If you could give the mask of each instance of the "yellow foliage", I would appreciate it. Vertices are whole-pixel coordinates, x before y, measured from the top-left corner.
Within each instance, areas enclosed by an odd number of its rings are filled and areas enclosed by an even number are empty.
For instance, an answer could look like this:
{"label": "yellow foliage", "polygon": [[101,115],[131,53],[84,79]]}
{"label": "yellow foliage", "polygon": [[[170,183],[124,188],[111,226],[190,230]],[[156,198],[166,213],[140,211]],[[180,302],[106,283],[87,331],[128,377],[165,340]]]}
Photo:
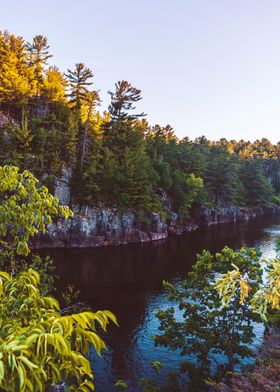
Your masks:
{"label": "yellow foliage", "polygon": [[18,278],[14,278],[5,272],[0,272],[0,382],[0,389],[6,391],[18,391],[22,392],[45,391],[47,384],[54,384],[63,380],[69,385],[71,390],[87,392],[93,390],[93,377],[89,362],[84,356],[92,344],[98,354],[106,347],[104,341],[98,336],[98,326],[105,331],[109,322],[117,323],[115,316],[108,310],[94,312],[85,312],[61,317],[59,304],[54,298],[41,296],[39,288],[40,276],[36,271],[30,269],[26,272],[21,273]]}

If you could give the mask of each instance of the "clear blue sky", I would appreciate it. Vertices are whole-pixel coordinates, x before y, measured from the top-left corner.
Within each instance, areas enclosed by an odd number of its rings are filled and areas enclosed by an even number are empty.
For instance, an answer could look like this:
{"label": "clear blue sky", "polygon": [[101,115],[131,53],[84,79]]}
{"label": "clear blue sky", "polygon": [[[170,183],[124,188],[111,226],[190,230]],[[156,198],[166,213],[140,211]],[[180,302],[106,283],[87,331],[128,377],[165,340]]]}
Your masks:
{"label": "clear blue sky", "polygon": [[164,125],[168,123],[173,126],[177,135],[181,137],[188,135],[191,139],[204,133],[208,138],[215,139],[222,137],[252,139],[267,137],[275,142],[280,139],[280,0],[274,0],[94,0],[35,0],[1,1],[0,18],[0,29],[6,29],[29,40],[36,34],[42,34],[48,37],[55,63],[64,71],[73,67],[76,62],[84,62],[95,72],[95,87],[101,90],[104,109],[108,103],[106,91],[114,88],[114,81],[126,79],[142,90],[143,99],[139,105],[139,111],[146,111],[149,122]]}

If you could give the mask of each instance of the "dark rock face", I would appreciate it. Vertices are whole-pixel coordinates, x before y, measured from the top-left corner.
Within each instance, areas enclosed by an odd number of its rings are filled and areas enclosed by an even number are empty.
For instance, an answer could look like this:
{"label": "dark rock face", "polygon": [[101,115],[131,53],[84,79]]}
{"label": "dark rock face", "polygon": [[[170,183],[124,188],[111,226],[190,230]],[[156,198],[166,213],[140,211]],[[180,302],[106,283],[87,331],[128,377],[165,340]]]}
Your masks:
{"label": "dark rock face", "polygon": [[148,214],[142,222],[134,211],[119,212],[116,208],[94,207],[84,207],[74,206],[72,208],[74,212],[74,218],[68,221],[60,221],[48,227],[47,233],[36,240],[33,244],[35,248],[43,247],[47,248],[62,247],[72,247],[77,248],[96,247],[134,243],[141,243],[165,239],[170,235],[180,235],[186,232],[198,229],[199,227],[239,221],[247,221],[257,216],[267,214],[280,214],[280,208],[264,207],[251,210],[240,208],[223,208],[218,210],[202,208],[189,221],[183,221],[177,213],[170,213],[167,223],[163,222],[158,214],[152,213]]}
{"label": "dark rock face", "polygon": [[[71,203],[70,183],[71,179],[71,172],[68,168],[63,168],[62,173],[62,177],[56,180],[55,189],[55,195],[63,205],[70,205],[74,213],[74,217],[68,221],[59,221],[48,227],[47,233],[36,239],[32,244],[34,248],[44,248],[71,247],[75,248],[96,247],[134,243],[141,243],[166,239],[170,235],[179,235],[197,229],[202,226],[240,221],[247,221],[259,215],[280,213],[280,207],[260,207],[252,209],[233,207],[215,209],[205,208],[201,208],[193,212],[191,217],[187,220],[182,219],[176,212],[169,212],[165,223],[158,214],[151,212],[146,214],[144,218],[140,218],[135,211],[129,210],[122,212],[115,208],[110,208],[100,205],[91,207],[87,206],[79,206]],[[160,190],[165,206],[171,211],[171,203],[164,191]]]}
{"label": "dark rock face", "polygon": [[111,245],[115,245],[146,242],[164,239],[167,237],[167,224],[161,221],[160,216],[154,213],[149,214],[144,221],[140,221],[135,212],[131,211],[121,212],[114,208],[96,207],[82,207],[74,206],[72,208],[74,212],[74,218],[68,221],[60,221],[48,227],[47,233],[40,237],[34,244],[35,247],[97,247]]}
{"label": "dark rock face", "polygon": [[261,207],[250,208],[238,207],[225,207],[217,209],[201,208],[194,216],[196,223],[200,226],[207,226],[215,224],[227,223],[241,221],[247,221],[254,218],[258,216],[280,214],[280,207],[266,206]]}

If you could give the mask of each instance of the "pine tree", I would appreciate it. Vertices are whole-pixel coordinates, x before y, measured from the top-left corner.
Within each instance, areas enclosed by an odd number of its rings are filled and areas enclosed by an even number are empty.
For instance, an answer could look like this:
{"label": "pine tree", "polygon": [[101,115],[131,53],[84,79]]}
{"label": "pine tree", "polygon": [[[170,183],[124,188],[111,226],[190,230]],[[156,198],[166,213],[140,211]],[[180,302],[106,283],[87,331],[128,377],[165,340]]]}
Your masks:
{"label": "pine tree", "polygon": [[88,86],[92,85],[93,83],[89,81],[94,76],[92,71],[82,63],[76,63],[75,70],[73,71],[69,69],[66,75],[67,80],[68,78],[70,92],[69,93],[70,102],[71,106],[78,110],[80,112],[83,102],[86,100],[88,92]]}
{"label": "pine tree", "polygon": [[144,116],[144,113],[138,114],[131,114],[131,111],[135,109],[134,104],[135,103],[142,99],[141,96],[141,90],[136,88],[131,85],[128,81],[122,80],[115,83],[115,92],[108,91],[111,98],[111,102],[109,108],[109,113],[110,111],[112,121],[129,120],[135,119]]}
{"label": "pine tree", "polygon": [[111,102],[109,106],[110,121],[104,124],[104,142],[105,146],[109,147],[112,151],[119,152],[120,155],[123,155],[124,149],[142,142],[140,139],[143,139],[144,135],[140,135],[136,130],[136,123],[139,131],[139,121],[136,120],[146,115],[144,113],[138,114],[132,113],[135,108],[134,103],[141,100],[141,90],[138,89],[131,86],[129,82],[123,80],[118,82],[115,84],[116,90],[115,92],[108,92],[111,97]]}
{"label": "pine tree", "polygon": [[88,91],[85,97],[85,99],[82,106],[83,112],[81,117],[84,124],[84,129],[83,134],[81,138],[81,142],[80,163],[80,167],[81,173],[83,170],[84,162],[87,150],[88,149],[89,139],[88,135],[90,128],[94,126],[95,119],[94,116],[96,106],[99,104],[100,100],[99,95],[97,91]]}
{"label": "pine tree", "polygon": [[48,59],[52,57],[49,53],[49,47],[48,43],[47,38],[41,35],[36,35],[33,39],[32,43],[27,43],[26,48],[28,52],[28,58],[29,66],[33,68],[35,77],[36,85],[36,95],[39,95],[44,84],[44,67],[47,65]]}
{"label": "pine tree", "polygon": [[270,182],[265,178],[263,165],[261,160],[249,160],[246,161],[241,174],[246,193],[246,201],[249,206],[265,205],[271,202],[273,191],[273,187]]}
{"label": "pine tree", "polygon": [[213,146],[208,150],[205,174],[205,184],[211,198],[218,207],[223,206],[235,205],[243,202],[244,190],[243,185],[240,179],[240,161],[237,156],[232,156],[219,146]]}
{"label": "pine tree", "polygon": [[66,87],[67,83],[63,75],[56,66],[52,66],[48,68],[46,72],[46,76],[44,80],[44,85],[42,91],[43,95],[46,99],[47,101],[56,102],[66,102]]}
{"label": "pine tree", "polygon": [[34,94],[33,73],[32,69],[28,67],[26,50],[24,41],[22,37],[17,37],[7,32],[0,33],[0,101],[9,105],[14,104],[21,105],[26,104],[29,98]]}

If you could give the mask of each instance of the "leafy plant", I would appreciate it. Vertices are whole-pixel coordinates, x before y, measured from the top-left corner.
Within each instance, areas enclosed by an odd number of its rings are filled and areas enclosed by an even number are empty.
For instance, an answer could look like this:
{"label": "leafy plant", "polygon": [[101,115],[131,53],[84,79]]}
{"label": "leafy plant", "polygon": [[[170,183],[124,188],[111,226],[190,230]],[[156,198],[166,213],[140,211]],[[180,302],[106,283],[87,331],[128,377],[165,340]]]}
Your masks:
{"label": "leafy plant", "polygon": [[118,379],[114,385],[114,387],[115,387],[121,390],[123,389],[127,389],[128,387],[128,385],[125,380],[120,379],[119,381]]}
{"label": "leafy plant", "polygon": [[97,334],[98,326],[105,331],[110,321],[117,325],[117,321],[114,315],[109,311],[85,312],[71,315],[63,316],[58,303],[54,298],[42,296],[38,287],[40,283],[40,276],[35,270],[31,269],[22,273],[15,279],[5,272],[0,272],[0,317],[1,321],[0,332],[0,388],[5,391],[20,391],[24,392],[45,391],[45,384],[54,384],[64,380],[72,391],[86,392],[93,389],[93,378],[89,362],[84,356],[88,351],[91,343],[98,354],[105,348],[105,343]]}
{"label": "leafy plant", "polygon": [[[205,386],[205,380],[209,377],[211,364],[214,364],[214,377],[219,380],[227,371],[233,370],[235,365],[239,364],[241,359],[252,354],[250,346],[254,337],[253,322],[258,320],[257,314],[253,310],[249,303],[245,302],[241,307],[239,302],[242,296],[252,298],[258,290],[260,285],[262,272],[257,251],[253,248],[248,249],[242,248],[238,252],[226,247],[222,251],[213,256],[207,251],[202,251],[187,278],[180,285],[174,285],[168,282],[164,282],[164,286],[169,294],[169,300],[176,304],[177,311],[174,306],[162,311],[158,311],[157,315],[160,321],[159,332],[154,338],[156,345],[162,345],[174,350],[178,350],[184,358],[180,372],[188,374],[193,390],[202,390]],[[226,307],[221,306],[220,297],[215,287],[217,274],[228,271],[233,262],[238,270],[234,270],[234,274],[240,273],[246,275],[251,288],[247,292],[241,285],[234,292]],[[226,359],[225,363],[218,362],[216,355],[221,353]]]}
{"label": "leafy plant", "polygon": [[13,243],[16,247],[18,254],[26,255],[30,252],[28,244],[29,238],[40,232],[45,232],[47,224],[52,224],[52,217],[60,215],[66,219],[74,215],[68,206],[61,206],[57,198],[53,197],[44,186],[38,187],[38,180],[29,171],[25,170],[21,173],[18,167],[12,166],[0,167],[0,234],[4,238],[10,238]]}
{"label": "leafy plant", "polygon": [[235,269],[222,274],[217,278],[215,286],[214,286],[220,295],[222,306],[227,307],[237,294],[240,298],[240,304],[243,306],[246,300],[257,314],[258,313],[266,322],[269,309],[276,310],[280,309],[280,259],[276,259],[272,260],[262,260],[265,265],[266,277],[265,282],[254,294],[251,298],[248,298],[251,287],[254,282],[249,281],[247,274],[239,270],[239,268],[233,265]]}

